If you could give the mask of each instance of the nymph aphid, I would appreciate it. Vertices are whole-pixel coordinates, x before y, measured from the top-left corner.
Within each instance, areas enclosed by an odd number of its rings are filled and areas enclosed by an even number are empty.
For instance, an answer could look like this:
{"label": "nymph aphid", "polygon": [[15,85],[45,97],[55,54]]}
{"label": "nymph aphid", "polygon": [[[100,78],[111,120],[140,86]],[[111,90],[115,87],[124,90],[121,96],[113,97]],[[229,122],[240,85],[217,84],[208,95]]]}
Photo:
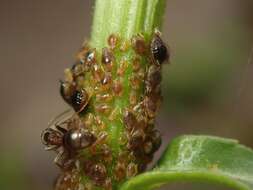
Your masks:
{"label": "nymph aphid", "polygon": [[160,65],[169,60],[169,54],[168,49],[166,45],[161,38],[161,36],[160,32],[156,31],[155,32],[153,38],[152,38],[150,46],[151,56],[155,64]]}
{"label": "nymph aphid", "polygon": [[69,128],[70,125],[73,124],[73,120],[72,122],[70,117],[69,119],[66,119],[58,121],[57,120],[50,124],[49,127],[42,132],[41,137],[42,143],[46,146],[46,150],[53,150],[57,151],[58,155],[56,157],[54,161],[59,167],[63,169],[67,169],[73,162],[75,159],[76,154],[81,150],[86,148],[90,146],[96,141],[96,137],[86,129],[84,129],[82,125],[77,126],[73,126],[76,128]]}
{"label": "nymph aphid", "polygon": [[103,48],[102,51],[102,60],[101,60],[102,62],[105,66],[107,70],[111,70],[112,69],[112,65],[114,60],[114,56],[110,49],[107,48]]}
{"label": "nymph aphid", "polygon": [[137,54],[141,55],[145,54],[147,48],[146,47],[145,41],[144,37],[140,34],[137,34],[139,35],[134,36],[131,41],[132,45],[134,49]]}
{"label": "nymph aphid", "polygon": [[100,186],[104,184],[106,179],[107,173],[106,167],[101,163],[97,163],[97,164],[92,165],[90,168],[89,172],[87,173],[90,178],[92,179],[95,184]]}
{"label": "nymph aphid", "polygon": [[114,35],[116,34],[111,34],[108,39],[108,44],[112,50],[116,48],[118,41],[119,41],[118,36]]}

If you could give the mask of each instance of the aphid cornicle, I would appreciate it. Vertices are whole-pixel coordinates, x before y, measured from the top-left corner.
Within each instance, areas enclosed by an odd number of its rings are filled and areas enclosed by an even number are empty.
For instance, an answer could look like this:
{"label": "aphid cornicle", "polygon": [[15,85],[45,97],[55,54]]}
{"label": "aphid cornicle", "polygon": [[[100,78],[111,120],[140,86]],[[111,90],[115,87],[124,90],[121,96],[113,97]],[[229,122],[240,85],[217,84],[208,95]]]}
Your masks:
{"label": "aphid cornicle", "polygon": [[155,32],[155,33],[151,41],[150,48],[151,53],[153,61],[156,63],[154,64],[160,65],[162,64],[169,59],[169,54],[168,49],[166,45],[162,40],[159,32]]}
{"label": "aphid cornicle", "polygon": [[62,121],[56,122],[50,126],[42,132],[41,137],[42,143],[46,146],[46,150],[54,150],[58,152],[58,154],[55,159],[55,163],[60,167],[63,169],[67,168],[71,162],[69,161],[73,161],[75,156],[78,151],[86,148],[90,146],[96,141],[96,137],[90,132],[86,129],[80,128],[80,126],[72,129],[68,129],[62,126],[68,123],[65,119]]}

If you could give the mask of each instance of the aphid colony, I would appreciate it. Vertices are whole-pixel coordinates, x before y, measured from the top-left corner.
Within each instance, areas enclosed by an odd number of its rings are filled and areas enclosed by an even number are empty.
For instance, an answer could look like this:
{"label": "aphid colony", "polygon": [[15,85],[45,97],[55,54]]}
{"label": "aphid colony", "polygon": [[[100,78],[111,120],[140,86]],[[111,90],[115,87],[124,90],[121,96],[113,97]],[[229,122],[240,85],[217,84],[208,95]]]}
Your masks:
{"label": "aphid colony", "polygon": [[42,134],[42,141],[46,146],[46,150],[55,150],[57,154],[55,161],[62,171],[55,184],[55,190],[91,190],[99,188],[109,190],[114,189],[117,183],[132,177],[145,170],[148,163],[152,160],[154,152],[160,147],[161,141],[160,133],[154,127],[154,120],[161,101],[161,67],[164,62],[168,61],[169,53],[158,32],[154,32],[151,40],[145,38],[140,34],[133,36],[131,40],[124,40],[114,34],[110,35],[108,39],[108,47],[103,48],[101,52],[91,47],[86,43],[77,56],[77,62],[69,69],[65,69],[65,77],[63,81],[60,81],[60,93],[64,100],[73,108],[74,112],[69,111],[59,116]]}

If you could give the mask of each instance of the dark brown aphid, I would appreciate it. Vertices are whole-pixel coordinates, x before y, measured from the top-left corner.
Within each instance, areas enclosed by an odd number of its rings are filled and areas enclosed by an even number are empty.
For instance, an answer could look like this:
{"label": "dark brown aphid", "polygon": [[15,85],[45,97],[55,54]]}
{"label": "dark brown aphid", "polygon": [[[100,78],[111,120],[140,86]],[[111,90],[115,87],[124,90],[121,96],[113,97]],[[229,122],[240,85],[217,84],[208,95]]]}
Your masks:
{"label": "dark brown aphid", "polygon": [[137,54],[142,55],[145,53],[147,48],[145,42],[144,37],[140,35],[135,36],[133,37],[131,43],[132,41],[132,45],[134,49]]}
{"label": "dark brown aphid", "polygon": [[143,147],[145,154],[150,154],[154,152],[154,150],[153,143],[150,141],[146,141],[148,142],[145,142]]}
{"label": "dark brown aphid", "polygon": [[158,67],[154,65],[151,65],[148,70],[147,78],[145,82],[146,84],[146,86],[147,92],[154,91],[158,90],[156,89],[161,87],[160,86],[160,84],[162,79],[161,74],[161,69]]}
{"label": "dark brown aphid", "polygon": [[144,108],[146,113],[150,118],[154,118],[155,117],[158,106],[157,102],[152,100],[152,99],[147,96],[145,96],[143,102]]}
{"label": "dark brown aphid", "polygon": [[131,112],[127,110],[128,111],[125,111],[123,118],[124,123],[126,128],[127,128],[128,131],[130,131],[137,125],[137,121],[135,115]]}
{"label": "dark brown aphid", "polygon": [[55,163],[63,169],[66,169],[72,162],[77,152],[90,146],[96,141],[96,137],[91,133],[87,130],[82,128],[77,128],[67,129],[62,126],[67,123],[69,122],[64,121],[60,121],[58,122],[60,123],[56,122],[43,131],[41,135],[42,143],[46,146],[46,150],[57,150],[58,154],[55,159]]}
{"label": "dark brown aphid", "polygon": [[155,64],[160,65],[169,59],[169,53],[167,47],[163,41],[162,40],[159,33],[157,32],[156,31],[152,40],[151,39],[150,49],[152,57],[153,60]]}
{"label": "dark brown aphid", "polygon": [[76,112],[80,112],[83,111],[83,110],[86,106],[87,105],[89,100],[89,96],[85,89],[81,89],[80,91],[75,91],[71,97],[71,105]]}
{"label": "dark brown aphid", "polygon": [[138,129],[134,131],[130,134],[130,138],[128,143],[127,148],[134,151],[140,151],[140,149],[143,143],[145,134],[143,130],[142,129]]}
{"label": "dark brown aphid", "polygon": [[153,144],[154,150],[154,152],[159,149],[159,148],[161,145],[162,140],[161,139],[161,133],[157,130],[153,130],[150,136]]}

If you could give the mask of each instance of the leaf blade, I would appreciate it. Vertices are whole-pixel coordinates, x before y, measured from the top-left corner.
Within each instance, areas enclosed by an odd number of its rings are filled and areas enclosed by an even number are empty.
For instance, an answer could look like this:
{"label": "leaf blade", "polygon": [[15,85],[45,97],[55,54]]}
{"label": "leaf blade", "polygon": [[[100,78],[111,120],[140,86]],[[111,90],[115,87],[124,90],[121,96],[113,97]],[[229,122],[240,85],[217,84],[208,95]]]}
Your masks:
{"label": "leaf blade", "polygon": [[127,190],[136,189],[140,190],[149,189],[153,189],[164,184],[172,182],[188,181],[197,182],[207,182],[221,184],[236,189],[246,190],[253,189],[253,151],[245,146],[238,144],[236,140],[225,139],[217,137],[205,136],[194,136],[190,135],[188,136],[182,136],[175,139],[168,147],[159,161],[157,165],[152,171],[142,174],[131,179],[122,186],[121,190]]}

